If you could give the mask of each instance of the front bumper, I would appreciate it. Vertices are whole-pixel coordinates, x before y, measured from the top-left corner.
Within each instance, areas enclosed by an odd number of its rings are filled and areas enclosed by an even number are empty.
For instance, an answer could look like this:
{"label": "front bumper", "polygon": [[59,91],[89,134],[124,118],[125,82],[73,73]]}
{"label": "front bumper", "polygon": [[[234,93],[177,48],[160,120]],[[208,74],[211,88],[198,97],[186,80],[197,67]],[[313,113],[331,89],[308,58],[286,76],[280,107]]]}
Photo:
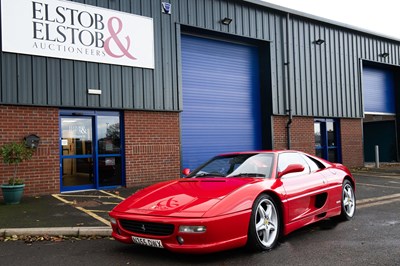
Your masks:
{"label": "front bumper", "polygon": [[[133,236],[161,241],[164,248],[174,252],[189,253],[208,253],[240,247],[246,245],[248,229],[251,211],[248,210],[232,214],[209,218],[193,218],[163,217],[132,214],[120,213],[112,211],[109,215],[116,220],[116,223],[112,223],[112,236],[117,240],[124,243],[133,244]],[[129,220],[165,224],[174,224],[173,233],[166,236],[154,235],[129,231],[123,228],[120,222],[122,220]],[[187,233],[179,232],[179,225],[194,226],[206,226],[206,232],[200,233]]]}

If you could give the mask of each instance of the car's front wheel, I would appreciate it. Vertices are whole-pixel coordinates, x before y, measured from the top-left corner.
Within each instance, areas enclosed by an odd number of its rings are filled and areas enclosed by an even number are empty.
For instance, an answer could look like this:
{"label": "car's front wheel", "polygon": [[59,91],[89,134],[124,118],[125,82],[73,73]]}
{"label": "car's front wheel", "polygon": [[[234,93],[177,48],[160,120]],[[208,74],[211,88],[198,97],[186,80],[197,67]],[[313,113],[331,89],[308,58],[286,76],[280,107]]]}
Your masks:
{"label": "car's front wheel", "polygon": [[278,205],[270,195],[263,194],[258,196],[253,205],[248,234],[248,241],[247,246],[252,250],[258,251],[262,251],[269,250],[276,246],[280,235],[280,228],[281,224]]}

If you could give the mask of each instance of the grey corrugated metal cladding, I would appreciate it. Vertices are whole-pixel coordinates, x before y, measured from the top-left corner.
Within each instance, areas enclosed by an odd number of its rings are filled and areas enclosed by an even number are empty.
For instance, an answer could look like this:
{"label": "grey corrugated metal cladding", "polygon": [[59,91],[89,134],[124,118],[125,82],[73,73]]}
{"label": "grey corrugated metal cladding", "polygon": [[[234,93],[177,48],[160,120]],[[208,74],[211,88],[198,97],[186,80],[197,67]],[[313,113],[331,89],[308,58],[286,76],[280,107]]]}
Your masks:
{"label": "grey corrugated metal cladding", "polygon": [[[41,105],[67,107],[179,111],[183,109],[181,97],[180,34],[180,25],[185,25],[185,30],[196,29],[208,30],[214,34],[222,33],[221,37],[228,39],[242,37],[241,41],[257,40],[270,46],[270,54],[264,58],[260,58],[260,62],[268,66],[270,76],[264,84],[268,97],[272,97],[271,114],[286,114],[289,107],[295,115],[330,117],[362,117],[361,60],[371,61],[394,65],[399,65],[400,45],[398,41],[295,14],[288,16],[286,10],[276,10],[255,1],[189,0],[170,0],[172,15],[161,13],[161,0],[83,0],[79,2],[154,18],[155,62],[155,69],[148,69],[42,57],[1,52],[1,79],[0,104]],[[230,17],[233,21],[229,26],[219,23],[223,17]],[[92,95],[87,93],[90,88],[101,89],[101,95]],[[383,52],[389,52],[389,57],[379,57]],[[315,44],[317,39],[325,40],[322,44]]]}

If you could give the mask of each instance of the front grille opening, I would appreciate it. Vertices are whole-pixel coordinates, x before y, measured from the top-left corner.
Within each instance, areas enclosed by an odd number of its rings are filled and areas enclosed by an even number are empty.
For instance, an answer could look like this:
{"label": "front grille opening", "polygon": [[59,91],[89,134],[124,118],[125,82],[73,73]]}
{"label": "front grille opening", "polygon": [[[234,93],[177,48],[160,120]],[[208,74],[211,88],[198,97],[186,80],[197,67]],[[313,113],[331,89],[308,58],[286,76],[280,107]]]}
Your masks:
{"label": "front grille opening", "polygon": [[120,220],[120,224],[123,229],[132,232],[143,234],[158,236],[166,236],[171,235],[174,231],[174,225],[172,224],[155,223],[129,220]]}

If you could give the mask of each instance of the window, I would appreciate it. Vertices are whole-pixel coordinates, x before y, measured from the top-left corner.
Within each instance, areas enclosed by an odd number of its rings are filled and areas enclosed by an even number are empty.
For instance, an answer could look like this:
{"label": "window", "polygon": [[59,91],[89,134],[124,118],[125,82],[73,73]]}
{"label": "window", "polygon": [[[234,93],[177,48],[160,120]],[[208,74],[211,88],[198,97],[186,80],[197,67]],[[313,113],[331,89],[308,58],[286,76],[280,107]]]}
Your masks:
{"label": "window", "polygon": [[340,153],[340,148],[339,127],[339,123],[334,119],[315,119],[314,124],[315,148],[315,152],[316,156],[323,158],[331,162],[341,162]]}
{"label": "window", "polygon": [[309,174],[310,172],[310,167],[301,155],[297,153],[293,153],[287,152],[289,153],[283,153],[279,155],[278,162],[278,172],[281,172],[286,169],[289,165],[294,164],[300,164],[304,166],[304,170],[301,172],[288,174],[284,177],[303,175],[304,174]]}
{"label": "window", "polygon": [[259,154],[243,154],[227,155],[217,156],[202,166],[196,169],[189,175],[186,177],[201,177],[210,176],[233,177],[257,177],[268,178],[271,176],[273,161],[274,163],[274,155],[271,153],[263,153]]}
{"label": "window", "polygon": [[325,168],[325,166],[319,162],[312,158],[305,155],[302,155],[302,156],[308,164],[310,167],[311,172],[315,172],[321,169]]}

